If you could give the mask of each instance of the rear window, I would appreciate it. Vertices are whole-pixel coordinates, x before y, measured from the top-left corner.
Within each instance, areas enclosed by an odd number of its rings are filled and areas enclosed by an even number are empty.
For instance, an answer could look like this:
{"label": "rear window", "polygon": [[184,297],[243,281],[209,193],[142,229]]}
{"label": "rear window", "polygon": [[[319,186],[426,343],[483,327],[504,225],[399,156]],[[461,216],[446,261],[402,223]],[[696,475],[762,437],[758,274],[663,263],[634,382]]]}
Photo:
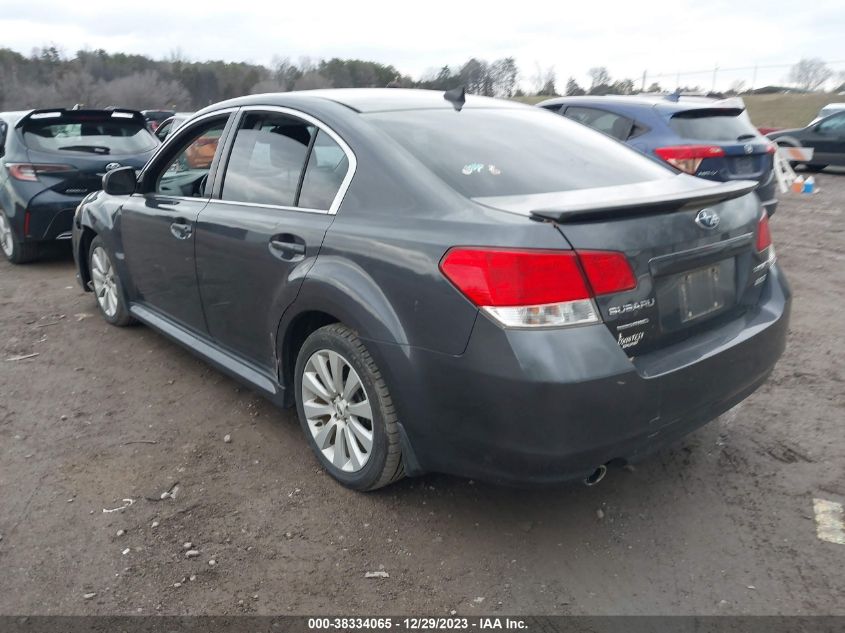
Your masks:
{"label": "rear window", "polygon": [[99,115],[83,115],[75,116],[71,113],[58,117],[51,117],[40,119],[31,119],[25,122],[22,129],[25,144],[32,150],[60,153],[82,153],[102,155],[121,155],[147,152],[156,147],[158,143],[154,136],[146,129],[143,121],[137,118],[113,117],[111,111]]}
{"label": "rear window", "polygon": [[439,177],[460,193],[469,198],[544,193],[621,185],[672,177],[673,173],[623,144],[577,123],[538,109],[499,109],[466,108],[460,112],[452,110],[418,110],[383,112],[364,115],[371,122],[384,131]]}
{"label": "rear window", "polygon": [[744,110],[734,109],[698,109],[676,113],[670,119],[669,124],[673,131],[683,138],[696,140],[715,141],[728,141],[732,142],[758,136],[758,132],[751,122]]}

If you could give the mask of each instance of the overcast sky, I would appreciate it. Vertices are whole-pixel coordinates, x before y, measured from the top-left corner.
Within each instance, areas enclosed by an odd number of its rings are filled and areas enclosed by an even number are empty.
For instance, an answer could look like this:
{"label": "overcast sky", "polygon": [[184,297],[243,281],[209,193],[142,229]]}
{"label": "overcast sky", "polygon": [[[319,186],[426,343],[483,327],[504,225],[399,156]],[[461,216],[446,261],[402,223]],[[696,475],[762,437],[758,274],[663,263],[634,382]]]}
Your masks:
{"label": "overcast sky", "polygon": [[790,64],[803,57],[818,57],[832,62],[832,69],[845,72],[845,0],[813,0],[804,3],[793,0],[647,0],[605,0],[590,2],[515,0],[505,3],[477,0],[429,0],[421,2],[347,0],[222,2],[178,0],[169,3],[39,0],[32,2],[0,0],[0,44],[29,55],[33,48],[55,43],[69,55],[82,48],[144,54],[161,59],[176,51],[189,60],[219,59],[269,64],[274,57],[359,58],[391,64],[416,78],[445,64],[456,66],[473,56],[488,60],[508,56],[516,57],[524,87],[530,87],[538,65],[555,67],[560,90],[569,76],[588,84],[587,70],[593,66],[606,65],[614,79],[629,77],[639,85],[643,71],[666,87],[674,87],[678,70],[683,84],[711,87],[714,66],[719,65],[716,88],[726,88],[737,78],[751,85],[753,70],[731,71],[726,69],[758,66],[756,86],[784,81],[789,68],[764,68],[769,65]]}

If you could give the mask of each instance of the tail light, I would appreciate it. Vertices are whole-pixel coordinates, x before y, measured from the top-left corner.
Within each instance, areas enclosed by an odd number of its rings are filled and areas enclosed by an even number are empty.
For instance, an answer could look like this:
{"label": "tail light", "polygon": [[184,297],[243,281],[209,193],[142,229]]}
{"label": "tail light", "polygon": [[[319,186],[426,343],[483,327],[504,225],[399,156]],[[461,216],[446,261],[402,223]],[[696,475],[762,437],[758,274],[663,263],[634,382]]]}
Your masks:
{"label": "tail light", "polygon": [[769,225],[769,218],[768,213],[764,210],[758,223],[758,228],[756,242],[756,248],[759,253],[765,255],[767,263],[772,266],[776,259],[775,251],[771,236]]}
{"label": "tail light", "polygon": [[524,327],[576,325],[599,322],[599,315],[593,299],[596,295],[623,291],[636,287],[636,279],[623,253],[596,251],[562,251],[456,247],[447,252],[440,264],[441,271],[467,298],[502,324],[511,327]]}
{"label": "tail light", "polygon": [[73,171],[74,169],[68,165],[54,164],[11,163],[7,163],[7,167],[11,176],[16,180],[38,182],[38,176],[43,174],[47,175]]}
{"label": "tail light", "polygon": [[767,145],[766,149],[766,153],[769,154],[775,154],[777,151],[778,147],[775,143],[771,142]]}
{"label": "tail light", "polygon": [[656,148],[654,151],[656,155],[671,165],[684,172],[690,174],[695,174],[704,159],[709,158],[723,157],[725,154],[724,149],[718,146],[700,145],[687,145],[683,146],[673,146]]}

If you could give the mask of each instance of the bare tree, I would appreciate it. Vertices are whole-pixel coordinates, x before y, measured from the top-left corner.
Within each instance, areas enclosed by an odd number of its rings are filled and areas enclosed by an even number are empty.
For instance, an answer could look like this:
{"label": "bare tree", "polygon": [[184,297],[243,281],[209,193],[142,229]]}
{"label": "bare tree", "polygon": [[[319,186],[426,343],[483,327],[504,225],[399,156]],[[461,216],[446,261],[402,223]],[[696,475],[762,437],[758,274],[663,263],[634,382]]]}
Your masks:
{"label": "bare tree", "polygon": [[588,74],[591,78],[591,88],[595,88],[599,86],[609,85],[611,80],[610,75],[606,67],[603,66],[599,67],[593,67],[588,70]]}
{"label": "bare tree", "polygon": [[332,82],[328,79],[320,74],[315,70],[310,70],[303,73],[301,77],[298,78],[293,86],[294,90],[301,90],[325,88],[332,88]]}
{"label": "bare tree", "polygon": [[790,69],[789,76],[789,80],[805,90],[818,90],[833,74],[824,61],[818,58],[806,58],[801,60]]}
{"label": "bare tree", "polygon": [[178,82],[161,78],[157,71],[147,71],[136,73],[107,82],[103,82],[98,86],[96,104],[102,107],[112,105],[139,109],[152,107],[162,107],[183,108],[190,103],[190,96],[183,86]]}

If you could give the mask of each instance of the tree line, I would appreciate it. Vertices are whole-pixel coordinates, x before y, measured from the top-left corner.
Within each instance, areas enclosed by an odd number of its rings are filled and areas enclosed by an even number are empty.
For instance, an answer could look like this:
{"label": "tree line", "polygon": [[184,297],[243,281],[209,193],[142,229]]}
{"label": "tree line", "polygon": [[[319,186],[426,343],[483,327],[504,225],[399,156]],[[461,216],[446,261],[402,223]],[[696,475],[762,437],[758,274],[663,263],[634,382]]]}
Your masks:
{"label": "tree line", "polygon": [[12,110],[36,107],[68,107],[77,103],[92,107],[119,106],[138,109],[163,108],[194,110],[219,101],[247,94],[323,88],[366,87],[416,87],[445,90],[464,85],[470,93],[511,98],[518,94],[517,85],[519,70],[512,57],[490,61],[473,58],[458,67],[445,66],[417,80],[402,74],[393,66],[365,60],[332,58],[315,60],[304,58],[294,62],[287,58],[275,58],[269,66],[239,62],[210,61],[198,62],[184,59],[178,52],[163,60],[154,60],[145,56],[94,50],[80,50],[70,57],[54,46],[35,49],[29,57],[7,48],[0,48],[0,110]]}
{"label": "tree line", "polygon": [[[402,74],[393,66],[365,60],[332,58],[314,60],[304,57],[295,62],[278,56],[269,65],[218,61],[190,61],[177,52],[162,60],[154,60],[143,55],[112,53],[102,50],[81,50],[70,56],[54,46],[35,49],[28,57],[8,48],[0,48],[0,111],[41,107],[68,107],[77,103],[92,107],[119,106],[138,109],[155,108],[194,110],[222,100],[247,94],[321,88],[368,87],[410,87],[445,90],[464,85],[469,93],[507,98],[524,96],[519,80],[524,77],[512,56],[490,61],[474,57],[459,66],[446,65],[428,72],[418,79]],[[664,91],[658,83],[638,87],[631,78],[613,79],[605,66],[599,66],[589,69],[590,84],[583,87],[570,76],[559,93],[555,68],[538,66],[527,82],[531,94],[544,96],[628,94]],[[790,80],[803,89],[818,90],[833,74],[820,59],[805,59],[796,64],[790,72]],[[741,93],[745,87],[736,81],[727,94]],[[701,92],[700,86],[678,86],[682,92]]]}

